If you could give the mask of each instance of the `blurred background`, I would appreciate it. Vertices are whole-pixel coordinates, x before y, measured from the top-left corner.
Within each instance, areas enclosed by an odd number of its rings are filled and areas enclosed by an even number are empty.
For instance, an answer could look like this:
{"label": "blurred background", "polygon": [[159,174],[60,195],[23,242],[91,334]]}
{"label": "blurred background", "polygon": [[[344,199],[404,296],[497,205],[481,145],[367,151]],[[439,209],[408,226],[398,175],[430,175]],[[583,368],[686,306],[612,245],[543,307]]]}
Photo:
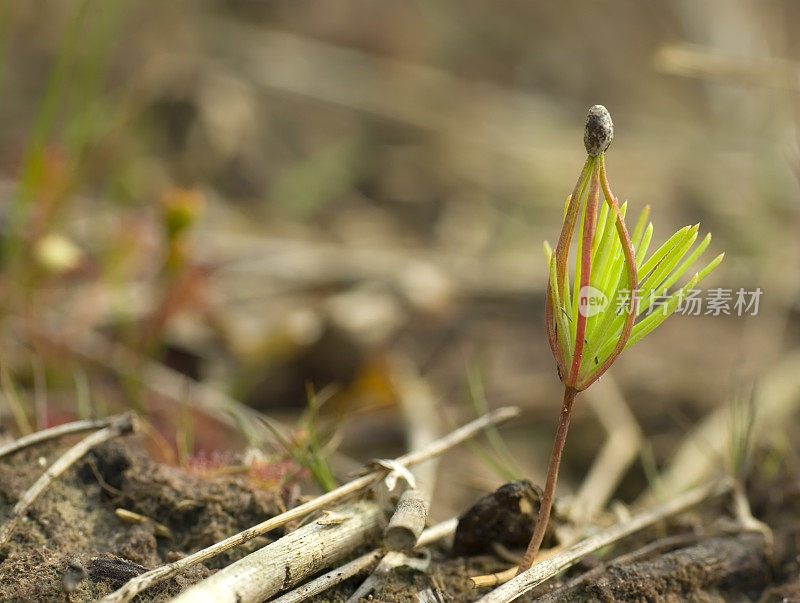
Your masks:
{"label": "blurred background", "polygon": [[[8,436],[82,416],[103,415],[132,407],[150,420],[153,454],[167,462],[212,466],[252,445],[297,463],[324,489],[369,458],[395,456],[429,430],[439,434],[491,407],[520,405],[524,416],[478,447],[446,455],[434,499],[434,516],[444,518],[514,476],[542,482],[559,410],[561,387],[542,327],[546,271],[542,242],[558,238],[563,205],[585,160],[582,133],[587,107],[601,103],[611,111],[617,134],[606,159],[612,186],[634,217],[649,203],[658,243],[687,223],[714,233],[708,255],[727,254],[704,287],[763,291],[757,313],[675,317],[622,357],[577,406],[559,487],[563,495],[587,487],[586,474],[603,476],[597,499],[633,500],[661,478],[667,490],[725,467],[730,444],[745,437],[783,463],[798,464],[799,415],[800,111],[800,4],[792,1],[627,2],[315,1],[6,0],[0,4],[0,248],[2,426]],[[733,425],[730,438],[717,440],[721,425]]]}

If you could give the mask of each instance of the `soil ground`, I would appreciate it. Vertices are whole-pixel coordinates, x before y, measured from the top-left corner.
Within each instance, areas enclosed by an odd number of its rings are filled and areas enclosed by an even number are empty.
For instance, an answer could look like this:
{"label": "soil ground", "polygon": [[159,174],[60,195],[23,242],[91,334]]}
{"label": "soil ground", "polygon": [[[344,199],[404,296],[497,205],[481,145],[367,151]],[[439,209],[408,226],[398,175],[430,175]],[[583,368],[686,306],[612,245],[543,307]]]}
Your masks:
{"label": "soil ground", "polygon": [[[138,437],[132,436],[97,448],[52,484],[19,525],[0,562],[0,601],[89,601],[105,595],[139,573],[209,545],[279,512],[269,493],[233,476],[198,476],[185,469],[157,463],[148,458]],[[800,482],[783,479],[779,482],[751,484],[749,489],[755,513],[772,527],[775,541],[770,552],[761,534],[742,532],[730,519],[726,501],[718,501],[631,537],[604,553],[602,558],[591,557],[528,596],[524,600],[637,601],[797,601],[800,595],[797,579],[800,548]],[[453,558],[446,546],[432,550],[428,570],[397,569],[382,582],[369,600],[414,603],[423,591],[441,601],[474,601],[484,593],[470,589],[468,577],[505,570],[509,563],[488,554]],[[0,516],[7,517],[17,499],[65,447],[53,443],[19,452],[0,466]],[[183,589],[269,541],[263,536],[142,594],[140,600],[167,600]],[[313,599],[316,603],[345,601],[365,577],[360,575]],[[158,536],[154,523],[124,524],[114,513],[120,507],[146,516],[168,527],[173,537]]]}
{"label": "soil ground", "polygon": [[[275,514],[278,510],[265,491],[247,488],[240,480],[230,477],[207,478],[149,460],[137,438],[127,438],[121,442],[107,444],[94,450],[63,476],[51,485],[17,528],[0,565],[0,601],[64,601],[65,587],[71,580],[78,583],[69,598],[73,601],[93,600],[114,590],[130,578],[148,569],[210,545]],[[50,445],[22,451],[0,464],[0,517],[8,517],[16,500],[40,475],[44,464],[50,464],[63,449]],[[197,567],[148,594],[147,600],[164,600],[217,569],[266,544],[268,539],[260,537],[237,549]],[[170,528],[172,538],[157,537],[154,523],[127,525],[114,514],[118,507],[155,519]]]}

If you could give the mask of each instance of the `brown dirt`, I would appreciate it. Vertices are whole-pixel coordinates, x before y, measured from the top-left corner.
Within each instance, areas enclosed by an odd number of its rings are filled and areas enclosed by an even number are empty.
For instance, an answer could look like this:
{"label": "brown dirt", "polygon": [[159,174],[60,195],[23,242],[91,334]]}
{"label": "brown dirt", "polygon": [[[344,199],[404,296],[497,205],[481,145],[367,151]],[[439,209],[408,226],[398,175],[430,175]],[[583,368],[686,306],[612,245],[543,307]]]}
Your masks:
{"label": "brown dirt", "polygon": [[[134,436],[95,449],[48,488],[17,528],[11,541],[0,556],[0,600],[64,601],[66,590],[74,588],[69,599],[76,602],[95,599],[117,588],[129,578],[148,569],[197,550],[274,515],[278,511],[266,492],[250,488],[234,477],[205,478],[149,460]],[[0,517],[7,518],[17,499],[41,474],[44,466],[51,464],[63,448],[50,445],[20,452],[0,462]],[[186,573],[149,593],[148,599],[160,600],[171,596],[220,567],[267,543],[268,539],[261,537]],[[143,515],[168,527],[172,531],[173,539],[157,537],[152,523],[130,525],[122,522],[113,512],[120,507]]]}

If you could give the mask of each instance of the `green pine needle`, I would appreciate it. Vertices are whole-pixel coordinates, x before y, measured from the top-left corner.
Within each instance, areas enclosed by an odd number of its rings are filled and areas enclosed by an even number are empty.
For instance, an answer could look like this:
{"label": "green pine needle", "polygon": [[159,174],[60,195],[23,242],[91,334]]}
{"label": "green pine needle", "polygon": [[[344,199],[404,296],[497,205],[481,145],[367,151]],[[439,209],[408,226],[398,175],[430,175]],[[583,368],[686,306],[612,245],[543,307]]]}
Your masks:
{"label": "green pine needle", "polygon": [[642,241],[634,244],[637,246],[636,260],[637,270],[641,270],[642,265],[651,241],[653,232],[653,227],[652,223],[649,223],[643,235]]}
{"label": "green pine needle", "polygon": [[[651,332],[662,323],[675,311],[691,289],[701,282],[723,259],[724,254],[720,254],[691,279],[688,283],[668,298],[661,307],[653,311],[643,319],[635,324],[625,350]],[[686,259],[665,284],[664,291],[673,284],[700,255],[710,241],[710,236],[707,235],[701,245]],[[613,335],[601,343],[599,349],[595,354],[600,363],[611,353],[615,346],[621,329],[622,315],[618,316],[620,327],[612,331]],[[653,301],[649,294],[653,289],[648,289],[647,298],[643,297],[641,306],[637,311],[637,315],[641,315],[643,306],[648,309]],[[683,255],[676,259],[681,260]]]}
{"label": "green pine needle", "polygon": [[[653,233],[653,224],[649,220],[650,211],[647,206],[641,213],[631,236],[639,277],[637,319],[626,345],[626,349],[650,333],[674,313],[689,292],[721,262],[723,255],[718,256],[679,288],[670,294],[670,290],[695,263],[709,246],[712,237],[709,233],[697,244],[699,225],[683,227],[666,240],[656,251],[647,256]],[[629,294],[621,242],[617,232],[615,212],[610,211],[608,203],[604,203],[597,220],[597,229],[592,251],[591,285],[603,293],[609,301],[605,310],[587,318],[584,353],[580,373],[582,380],[590,376],[593,370],[607,359],[617,345],[625,320],[625,296]],[[580,267],[577,261],[571,284],[568,279],[564,291],[559,293],[556,278],[556,261],[551,247],[545,242],[544,250],[550,269],[549,285],[558,340],[562,357],[570,358],[573,350],[578,311],[578,292],[580,288]],[[576,225],[576,257],[580,257],[583,211]],[[628,204],[623,204],[619,209],[624,219]],[[582,199],[589,193],[584,186],[581,190]],[[658,308],[651,309],[656,302],[662,302]]]}

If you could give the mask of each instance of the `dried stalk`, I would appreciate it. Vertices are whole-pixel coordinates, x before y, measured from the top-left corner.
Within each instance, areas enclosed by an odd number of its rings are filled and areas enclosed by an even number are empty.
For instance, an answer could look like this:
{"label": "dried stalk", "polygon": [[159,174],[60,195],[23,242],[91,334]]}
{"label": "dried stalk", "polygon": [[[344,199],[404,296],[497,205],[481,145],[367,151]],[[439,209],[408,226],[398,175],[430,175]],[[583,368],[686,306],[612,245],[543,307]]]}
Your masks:
{"label": "dried stalk", "polygon": [[[438,459],[432,459],[417,466],[412,472],[415,479],[415,485],[408,488],[401,495],[393,515],[384,533],[384,544],[389,551],[408,552],[413,549],[427,522],[429,508],[435,482],[438,463]],[[410,360],[402,358],[395,361],[394,384],[399,396],[407,433],[409,450],[421,449],[437,439],[438,417],[435,410],[437,405],[428,383],[421,377],[417,368]]]}
{"label": "dried stalk", "polygon": [[360,501],[336,509],[342,520],[334,525],[323,525],[319,522],[309,524],[250,554],[190,588],[174,599],[174,603],[197,603],[208,601],[238,603],[247,603],[263,601],[283,589],[293,586],[308,576],[333,563],[378,535],[385,521],[382,509],[376,502]]}
{"label": "dried stalk", "polygon": [[635,516],[624,522],[610,527],[535,565],[480,599],[478,603],[506,603],[514,600],[575,563],[587,555],[668,517],[678,514],[704,501],[731,491],[734,483],[730,480],[726,479],[688,492],[664,504]]}
{"label": "dried stalk", "polygon": [[401,496],[394,513],[384,533],[384,544],[388,550],[396,552],[408,552],[412,550],[425,527],[428,513],[428,500],[421,490],[414,488],[410,488],[405,490]]}
{"label": "dried stalk", "polygon": [[380,549],[376,549],[357,558],[350,562],[327,573],[276,599],[271,603],[299,603],[336,585],[352,577],[365,570],[377,562],[382,556],[384,552]]}
{"label": "dried stalk", "polygon": [[377,566],[373,571],[358,587],[348,598],[345,603],[358,603],[363,599],[368,597],[372,591],[377,589],[380,584],[386,577],[392,569],[404,566],[412,567],[416,570],[426,572],[430,561],[429,557],[423,560],[418,560],[411,558],[403,553],[391,551],[385,554]]}
{"label": "dried stalk", "polygon": [[[354,576],[368,568],[382,557],[383,549],[376,549],[354,560],[319,577],[276,599],[271,603],[299,603],[332,587]],[[454,518],[440,523],[424,531],[417,542],[417,549],[456,533],[457,519]]]}
{"label": "dried stalk", "polygon": [[[346,603],[357,603],[363,598],[368,597],[370,593],[378,587],[392,569],[403,566],[412,567],[420,571],[426,571],[430,560],[429,556],[424,560],[418,560],[410,557],[403,553],[391,551],[384,555],[380,562],[373,571],[347,600]],[[420,537],[417,549],[427,543]],[[457,526],[457,519],[452,525],[452,533],[454,533]]]}
{"label": "dried stalk", "polygon": [[173,539],[173,533],[169,528],[162,524],[155,521],[149,517],[123,508],[115,508],[115,515],[122,521],[129,524],[148,524],[152,525],[155,535],[164,538]]}
{"label": "dried stalk", "polygon": [[103,429],[88,436],[76,444],[55,461],[44,473],[20,498],[14,507],[11,517],[0,529],[0,550],[2,550],[8,542],[15,528],[30,507],[54,480],[62,474],[94,447],[106,441],[132,431],[133,427],[132,415],[126,413],[111,419],[109,425]]}
{"label": "dried stalk", "polygon": [[82,420],[60,425],[39,431],[17,439],[0,448],[0,458],[17,452],[22,449],[36,445],[47,440],[54,439],[81,432],[104,428],[110,425],[113,419],[102,419],[98,420]]}
{"label": "dried stalk", "polygon": [[[514,578],[517,574],[518,566],[514,566],[509,569],[494,573],[485,575],[470,577],[472,587],[478,589],[483,588],[487,588],[503,584]],[[547,553],[540,553],[534,561],[538,562],[544,559]]]}
{"label": "dried stalk", "polygon": [[[516,576],[518,572],[518,566],[514,565],[506,570],[490,574],[472,577],[470,579],[473,588],[479,589],[482,588],[487,588],[504,584]],[[539,563],[559,553],[567,548],[567,544],[560,544],[552,548],[544,551],[540,550],[534,559],[534,563]]]}
{"label": "dried stalk", "polygon": [[[154,569],[134,578],[114,592],[102,599],[103,603],[127,602],[143,590],[172,577],[189,568],[296,519],[300,519],[311,512],[318,510],[344,498],[360,492],[388,474],[387,468],[382,468],[359,477],[336,489],[288,511],[245,530],[207,548],[196,552],[182,559]],[[485,415],[465,425],[433,443],[425,449],[408,453],[394,460],[394,464],[402,466],[411,466],[438,455],[468,439],[487,427],[510,419],[519,415],[519,409],[515,407],[503,407]]]}

